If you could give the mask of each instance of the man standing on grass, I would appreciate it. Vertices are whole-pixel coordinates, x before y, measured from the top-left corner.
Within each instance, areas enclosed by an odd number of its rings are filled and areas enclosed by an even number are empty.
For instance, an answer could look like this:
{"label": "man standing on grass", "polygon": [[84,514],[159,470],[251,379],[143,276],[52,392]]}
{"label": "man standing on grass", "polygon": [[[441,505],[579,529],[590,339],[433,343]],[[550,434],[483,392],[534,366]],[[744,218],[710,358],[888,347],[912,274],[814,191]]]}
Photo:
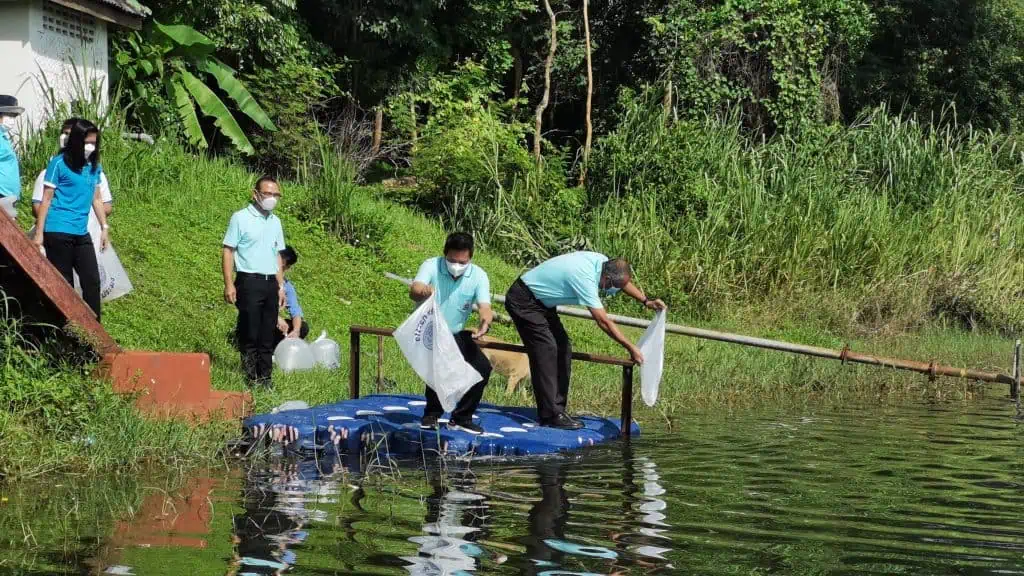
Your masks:
{"label": "man standing on grass", "polygon": [[224,297],[227,302],[235,305],[238,309],[237,332],[243,367],[250,385],[270,387],[275,338],[279,308],[286,304],[280,251],[286,247],[280,220],[272,213],[281,196],[278,184],[272,177],[264,176],[256,182],[249,205],[233,214],[223,241],[223,257]]}
{"label": "man standing on grass", "polygon": [[13,144],[11,134],[16,124],[16,118],[25,110],[19,106],[16,98],[6,95],[0,95],[0,211],[13,219],[17,217],[16,203],[20,196],[21,186],[19,165]]}
{"label": "man standing on grass", "polygon": [[[488,276],[483,269],[471,263],[474,250],[473,238],[468,234],[459,232],[449,235],[444,247],[444,257],[430,258],[421,265],[410,289],[410,298],[419,304],[433,294],[447,325],[454,335],[456,342],[463,357],[482,377],[460,400],[451,415],[448,428],[480,435],[484,430],[471,420],[481,399],[492,370],[490,363],[474,341],[488,332],[494,317],[490,304],[490,289]],[[428,386],[426,392],[427,404],[421,424],[421,429],[436,430],[443,409],[437,394]],[[481,322],[478,329],[473,333],[463,329],[475,303],[478,307]]]}
{"label": "man standing on grass", "polygon": [[665,309],[665,304],[659,299],[650,300],[633,284],[630,266],[624,259],[609,260],[606,256],[592,252],[574,252],[550,259],[522,275],[508,290],[505,305],[527,350],[536,403],[541,425],[563,429],[579,429],[584,425],[567,414],[566,409],[571,371],[571,343],[555,309],[561,305],[581,305],[587,307],[600,328],[628,351],[634,362],[643,363],[643,357],[639,349],[625,337],[604,310],[600,295],[612,296],[621,290],[650,309]]}

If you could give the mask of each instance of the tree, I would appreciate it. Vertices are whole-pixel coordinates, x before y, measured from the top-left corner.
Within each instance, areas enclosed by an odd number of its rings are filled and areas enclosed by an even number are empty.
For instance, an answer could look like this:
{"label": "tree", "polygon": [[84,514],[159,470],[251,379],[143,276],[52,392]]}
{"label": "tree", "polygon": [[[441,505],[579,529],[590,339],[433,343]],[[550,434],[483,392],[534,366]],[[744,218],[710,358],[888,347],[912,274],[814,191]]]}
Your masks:
{"label": "tree", "polygon": [[948,108],[953,104],[959,121],[973,123],[976,127],[1012,129],[1024,126],[1024,60],[1021,56],[1021,48],[1024,44],[1024,4],[1019,0],[869,0],[873,11],[879,16],[877,28],[862,58],[858,60],[843,95],[843,107],[847,118],[854,118],[861,110],[887,102],[895,109],[917,114],[925,120],[954,112]]}
{"label": "tree", "polygon": [[227,95],[239,111],[265,130],[276,130],[275,125],[237,77],[234,70],[213,56],[216,46],[209,38],[187,25],[164,25],[155,21],[148,38],[144,39],[136,32],[115,48],[115,70],[118,76],[137,97],[146,98],[150,93],[143,80],[153,78],[163,87],[173,106],[188,142],[204,149],[209,146],[195,108],[213,119],[214,123],[238,150],[250,156],[255,153],[253,146],[230,110],[219,96],[201,77],[212,77],[221,91]]}
{"label": "tree", "polygon": [[591,147],[593,130],[591,117],[592,111],[593,79],[592,54],[590,34],[589,5],[589,0],[582,0],[583,4],[583,17],[585,33],[587,78],[587,90],[585,119],[586,135],[583,153],[583,159],[579,179],[579,185],[584,186]]}
{"label": "tree", "polygon": [[863,52],[872,30],[873,16],[864,0],[835,1],[831,0],[737,0],[721,3],[707,3],[696,0],[675,0],[661,14],[648,19],[657,40],[657,54],[682,106],[697,114],[739,108],[746,127],[761,133],[827,120],[826,110],[837,108],[835,85],[840,79],[843,65]]}
{"label": "tree", "polygon": [[548,105],[551,91],[551,73],[557,46],[557,20],[549,0],[544,0],[544,5],[550,21],[549,44],[549,50],[545,62],[544,72],[545,80],[545,88],[541,101],[536,108],[535,117],[535,127],[533,147],[535,161],[539,166],[541,159],[541,145],[543,114]]}

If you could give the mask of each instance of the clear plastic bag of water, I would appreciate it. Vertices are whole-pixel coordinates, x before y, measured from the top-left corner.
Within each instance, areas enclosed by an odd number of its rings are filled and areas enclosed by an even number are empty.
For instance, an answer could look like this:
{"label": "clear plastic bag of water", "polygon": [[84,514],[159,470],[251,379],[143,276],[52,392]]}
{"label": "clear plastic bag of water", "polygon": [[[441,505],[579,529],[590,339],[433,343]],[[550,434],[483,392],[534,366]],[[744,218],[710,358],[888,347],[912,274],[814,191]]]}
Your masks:
{"label": "clear plastic bag of water", "polygon": [[277,366],[285,373],[296,371],[310,370],[314,367],[315,361],[311,347],[304,341],[298,338],[284,338],[277,346],[274,352],[274,360]]}
{"label": "clear plastic bag of water", "polygon": [[640,368],[641,376],[641,394],[646,406],[653,406],[657,399],[663,370],[664,354],[664,346],[666,330],[666,310],[658,310],[655,315],[654,319],[638,342],[638,346],[645,359]]}
{"label": "clear plastic bag of water", "polygon": [[340,367],[340,347],[338,343],[327,337],[327,332],[323,331],[320,336],[312,345],[312,352],[316,366],[328,369],[336,369]]}

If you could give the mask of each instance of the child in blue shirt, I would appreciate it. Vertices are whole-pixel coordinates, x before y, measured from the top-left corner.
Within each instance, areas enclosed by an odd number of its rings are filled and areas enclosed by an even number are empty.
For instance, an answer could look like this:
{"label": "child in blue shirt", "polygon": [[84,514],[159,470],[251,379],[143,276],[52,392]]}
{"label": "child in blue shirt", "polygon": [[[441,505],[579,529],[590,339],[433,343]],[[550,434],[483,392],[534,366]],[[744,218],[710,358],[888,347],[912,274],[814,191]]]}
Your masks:
{"label": "child in blue shirt", "polygon": [[74,281],[74,272],[78,274],[83,298],[99,319],[101,315],[100,277],[94,245],[88,230],[89,211],[94,209],[101,226],[100,246],[105,249],[110,237],[99,185],[102,168],[100,162],[100,131],[94,124],[80,118],[72,127],[63,153],[50,160],[44,180],[44,196],[38,210],[34,242],[44,249],[48,259],[71,285]]}
{"label": "child in blue shirt", "polygon": [[[303,311],[299,303],[296,290],[292,282],[286,277],[284,281],[285,299],[285,307],[289,316],[287,320],[282,317],[278,317],[278,332],[275,340],[275,344],[288,337],[306,339],[310,329],[304,318]],[[297,262],[298,256],[295,250],[291,246],[287,246],[280,253],[284,273],[288,272],[293,265]]]}

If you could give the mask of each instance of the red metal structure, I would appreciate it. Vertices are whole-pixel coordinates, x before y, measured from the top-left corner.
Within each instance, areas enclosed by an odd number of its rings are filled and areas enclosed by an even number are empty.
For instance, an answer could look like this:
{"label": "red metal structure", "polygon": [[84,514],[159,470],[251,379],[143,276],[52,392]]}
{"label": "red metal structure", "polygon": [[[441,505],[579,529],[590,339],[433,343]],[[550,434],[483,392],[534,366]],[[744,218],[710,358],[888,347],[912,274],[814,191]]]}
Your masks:
{"label": "red metal structure", "polygon": [[14,222],[4,214],[0,214],[0,287],[7,298],[13,299],[16,314],[24,319],[26,325],[48,325],[63,329],[62,334],[73,334],[102,360],[96,372],[97,377],[109,379],[115,392],[137,394],[136,404],[141,411],[152,416],[203,419],[214,417],[239,418],[247,414],[252,402],[249,393],[228,392],[212,390],[210,380],[210,361],[208,355],[123,350],[97,320],[92,311]]}

